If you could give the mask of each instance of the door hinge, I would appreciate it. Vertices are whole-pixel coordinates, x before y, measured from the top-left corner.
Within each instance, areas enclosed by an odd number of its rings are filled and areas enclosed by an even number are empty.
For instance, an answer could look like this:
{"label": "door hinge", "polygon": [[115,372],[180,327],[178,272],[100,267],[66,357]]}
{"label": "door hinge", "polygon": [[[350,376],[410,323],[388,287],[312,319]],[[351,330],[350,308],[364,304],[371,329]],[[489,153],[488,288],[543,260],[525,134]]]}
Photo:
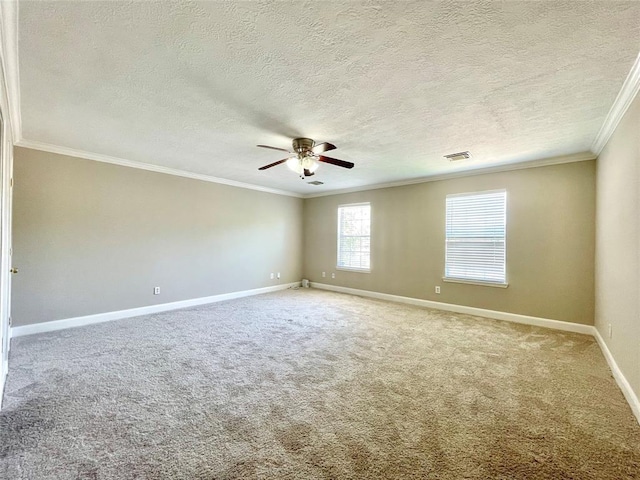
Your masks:
{"label": "door hinge", "polygon": [[13,178],[10,178],[10,187],[13,187],[14,181],[13,183]]}

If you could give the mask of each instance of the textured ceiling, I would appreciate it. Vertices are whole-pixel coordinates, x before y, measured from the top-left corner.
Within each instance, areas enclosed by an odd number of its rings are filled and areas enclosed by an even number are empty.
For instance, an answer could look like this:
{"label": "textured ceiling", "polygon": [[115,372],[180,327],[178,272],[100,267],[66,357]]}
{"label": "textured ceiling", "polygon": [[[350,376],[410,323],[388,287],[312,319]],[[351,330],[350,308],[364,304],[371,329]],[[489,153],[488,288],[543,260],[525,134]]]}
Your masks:
{"label": "textured ceiling", "polygon": [[[640,2],[357,2],[298,1],[294,2],[19,2],[19,64],[23,139],[300,193],[310,193],[425,177],[468,169],[588,151],[640,49]],[[313,179],[326,182],[320,187],[309,186],[283,165],[259,173],[258,167],[287,156],[279,152],[255,148],[256,143],[288,148],[295,136],[306,136],[338,145],[332,156],[357,163],[353,171],[323,164]],[[466,163],[448,163],[442,155],[470,149],[474,158]]]}

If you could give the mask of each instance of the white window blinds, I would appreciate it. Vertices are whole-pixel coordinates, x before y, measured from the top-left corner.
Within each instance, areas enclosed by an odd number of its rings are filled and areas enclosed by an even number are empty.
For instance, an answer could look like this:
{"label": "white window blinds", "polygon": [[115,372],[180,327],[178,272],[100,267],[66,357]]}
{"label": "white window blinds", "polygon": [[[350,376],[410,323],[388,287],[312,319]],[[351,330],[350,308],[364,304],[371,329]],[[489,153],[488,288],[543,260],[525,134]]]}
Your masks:
{"label": "white window blinds", "polygon": [[446,245],[445,278],[481,282],[502,284],[506,283],[505,265],[506,261],[506,190],[500,190],[466,194],[446,195]]}
{"label": "white window blinds", "polygon": [[369,271],[370,267],[370,226],[371,212],[370,203],[362,204],[343,205],[338,207],[338,229],[337,268],[343,268]]}

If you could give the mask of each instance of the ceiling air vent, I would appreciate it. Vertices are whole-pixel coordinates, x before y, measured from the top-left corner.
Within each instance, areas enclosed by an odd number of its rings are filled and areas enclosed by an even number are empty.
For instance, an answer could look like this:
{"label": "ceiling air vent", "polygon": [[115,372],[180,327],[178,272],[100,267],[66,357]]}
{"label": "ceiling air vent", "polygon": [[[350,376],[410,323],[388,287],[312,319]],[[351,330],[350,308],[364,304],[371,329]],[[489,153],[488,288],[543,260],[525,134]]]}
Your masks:
{"label": "ceiling air vent", "polygon": [[317,181],[307,182],[307,183],[311,185],[321,185],[325,182],[318,181],[316,180]]}
{"label": "ceiling air vent", "polygon": [[443,156],[446,158],[450,161],[458,161],[467,159],[471,158],[471,155],[469,151],[464,151],[466,152],[461,152],[450,154]]}

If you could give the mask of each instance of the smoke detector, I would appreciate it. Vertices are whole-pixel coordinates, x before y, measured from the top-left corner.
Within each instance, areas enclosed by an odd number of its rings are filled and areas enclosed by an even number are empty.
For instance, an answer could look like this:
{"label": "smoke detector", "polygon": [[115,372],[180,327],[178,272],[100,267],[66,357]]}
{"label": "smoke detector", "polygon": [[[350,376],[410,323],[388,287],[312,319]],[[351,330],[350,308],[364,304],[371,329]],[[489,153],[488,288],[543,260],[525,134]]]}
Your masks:
{"label": "smoke detector", "polygon": [[463,151],[465,152],[451,153],[453,154],[444,155],[444,158],[446,158],[450,161],[458,161],[467,159],[471,158],[471,155],[469,151]]}

